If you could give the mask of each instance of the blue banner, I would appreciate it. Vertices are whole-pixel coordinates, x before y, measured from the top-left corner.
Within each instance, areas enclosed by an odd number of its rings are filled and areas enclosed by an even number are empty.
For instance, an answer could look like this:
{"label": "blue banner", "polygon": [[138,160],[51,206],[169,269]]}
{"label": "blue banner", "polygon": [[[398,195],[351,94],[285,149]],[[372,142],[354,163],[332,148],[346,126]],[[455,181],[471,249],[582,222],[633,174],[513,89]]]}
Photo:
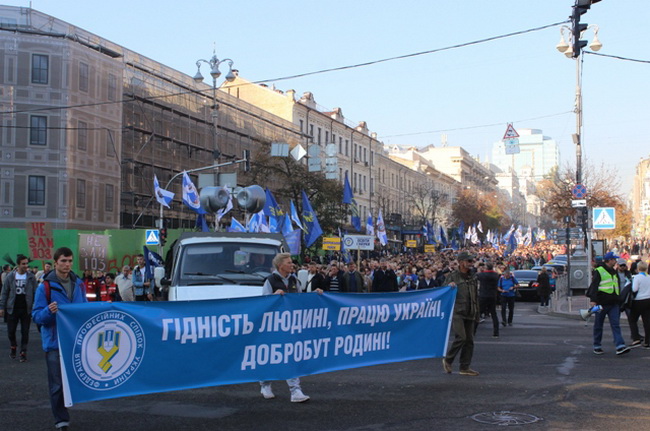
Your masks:
{"label": "blue banner", "polygon": [[385,363],[444,356],[446,349],[456,290],[446,287],[408,292],[347,294],[343,293],[307,293],[193,302],[100,302],[60,305],[57,320],[66,405],[82,402],[166,391],[267,380],[276,380]]}

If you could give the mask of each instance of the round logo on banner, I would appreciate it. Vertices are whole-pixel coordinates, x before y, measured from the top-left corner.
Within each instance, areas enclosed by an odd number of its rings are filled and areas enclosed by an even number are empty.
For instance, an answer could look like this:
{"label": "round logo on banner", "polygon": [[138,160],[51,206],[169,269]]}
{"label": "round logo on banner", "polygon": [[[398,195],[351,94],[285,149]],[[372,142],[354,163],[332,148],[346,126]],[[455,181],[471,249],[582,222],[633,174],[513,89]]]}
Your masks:
{"label": "round logo on banner", "polygon": [[74,372],[77,377],[86,387],[96,390],[109,390],[121,385],[133,376],[143,361],[145,349],[145,336],[141,324],[129,314],[119,311],[101,312],[87,320],[76,334],[72,357]]}
{"label": "round logo on banner", "polygon": [[351,237],[344,237],[344,244],[346,247],[350,247],[354,245],[354,239]]}

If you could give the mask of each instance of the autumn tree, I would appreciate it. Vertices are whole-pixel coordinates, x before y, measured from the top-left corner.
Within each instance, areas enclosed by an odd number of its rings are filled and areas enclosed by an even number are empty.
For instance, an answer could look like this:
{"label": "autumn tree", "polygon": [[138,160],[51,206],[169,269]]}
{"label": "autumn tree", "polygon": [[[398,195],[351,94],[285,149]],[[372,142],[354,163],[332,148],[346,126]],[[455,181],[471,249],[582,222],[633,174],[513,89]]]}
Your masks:
{"label": "autumn tree", "polygon": [[509,220],[503,210],[496,200],[489,200],[475,191],[468,189],[464,189],[458,196],[456,201],[452,207],[452,212],[453,216],[458,222],[462,221],[467,226],[471,225],[480,221],[484,229],[501,230],[505,227]]}
{"label": "autumn tree", "polygon": [[435,189],[435,186],[431,183],[422,183],[415,186],[407,198],[407,202],[413,213],[416,223],[421,224],[428,222],[434,225],[438,219],[437,215],[439,214],[440,207],[446,205],[448,201],[447,195]]}
{"label": "autumn tree", "polygon": [[[604,237],[629,236],[631,229],[631,214],[620,194],[621,183],[616,171],[609,169],[603,164],[597,169],[590,165],[585,164],[582,173],[582,184],[587,188],[587,208],[602,207],[616,207],[617,221],[615,229],[598,231],[598,235]],[[575,226],[575,217],[581,209],[572,208],[571,202],[575,199],[572,195],[572,190],[576,184],[575,170],[568,165],[560,170],[555,169],[543,180],[537,185],[538,193],[544,204],[543,211],[552,217],[555,221],[563,224],[563,220],[567,216],[571,217]]]}

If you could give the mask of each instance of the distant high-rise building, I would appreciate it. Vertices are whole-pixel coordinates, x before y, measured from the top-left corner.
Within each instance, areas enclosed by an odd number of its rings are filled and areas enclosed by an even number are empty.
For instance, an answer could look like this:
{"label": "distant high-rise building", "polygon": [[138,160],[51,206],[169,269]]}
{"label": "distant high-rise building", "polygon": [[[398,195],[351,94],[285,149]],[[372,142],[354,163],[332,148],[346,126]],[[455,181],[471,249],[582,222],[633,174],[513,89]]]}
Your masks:
{"label": "distant high-rise building", "polygon": [[558,145],[554,139],[543,135],[542,131],[538,129],[516,129],[519,136],[519,146],[520,152],[517,154],[506,154],[505,149],[505,145],[502,140],[494,143],[492,149],[492,163],[506,172],[509,168],[514,170],[519,177],[526,176],[536,181],[542,180],[554,167],[559,166],[560,153]]}

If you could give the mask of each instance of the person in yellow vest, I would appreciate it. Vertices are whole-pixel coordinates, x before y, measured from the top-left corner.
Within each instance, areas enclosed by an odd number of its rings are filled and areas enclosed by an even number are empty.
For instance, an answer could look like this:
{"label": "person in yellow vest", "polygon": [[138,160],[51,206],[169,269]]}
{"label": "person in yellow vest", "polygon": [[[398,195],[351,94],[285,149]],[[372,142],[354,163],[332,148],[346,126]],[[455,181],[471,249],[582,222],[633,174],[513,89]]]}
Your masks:
{"label": "person in yellow vest", "polygon": [[602,264],[593,271],[592,280],[586,294],[590,299],[591,303],[591,307],[598,305],[603,308],[595,314],[595,318],[593,332],[593,353],[601,356],[604,352],[602,348],[602,337],[605,317],[609,317],[609,322],[611,327],[616,349],[616,355],[621,355],[629,352],[630,348],[626,345],[621,332],[620,323],[620,291],[618,275],[615,266],[619,256],[610,251],[604,255]]}

